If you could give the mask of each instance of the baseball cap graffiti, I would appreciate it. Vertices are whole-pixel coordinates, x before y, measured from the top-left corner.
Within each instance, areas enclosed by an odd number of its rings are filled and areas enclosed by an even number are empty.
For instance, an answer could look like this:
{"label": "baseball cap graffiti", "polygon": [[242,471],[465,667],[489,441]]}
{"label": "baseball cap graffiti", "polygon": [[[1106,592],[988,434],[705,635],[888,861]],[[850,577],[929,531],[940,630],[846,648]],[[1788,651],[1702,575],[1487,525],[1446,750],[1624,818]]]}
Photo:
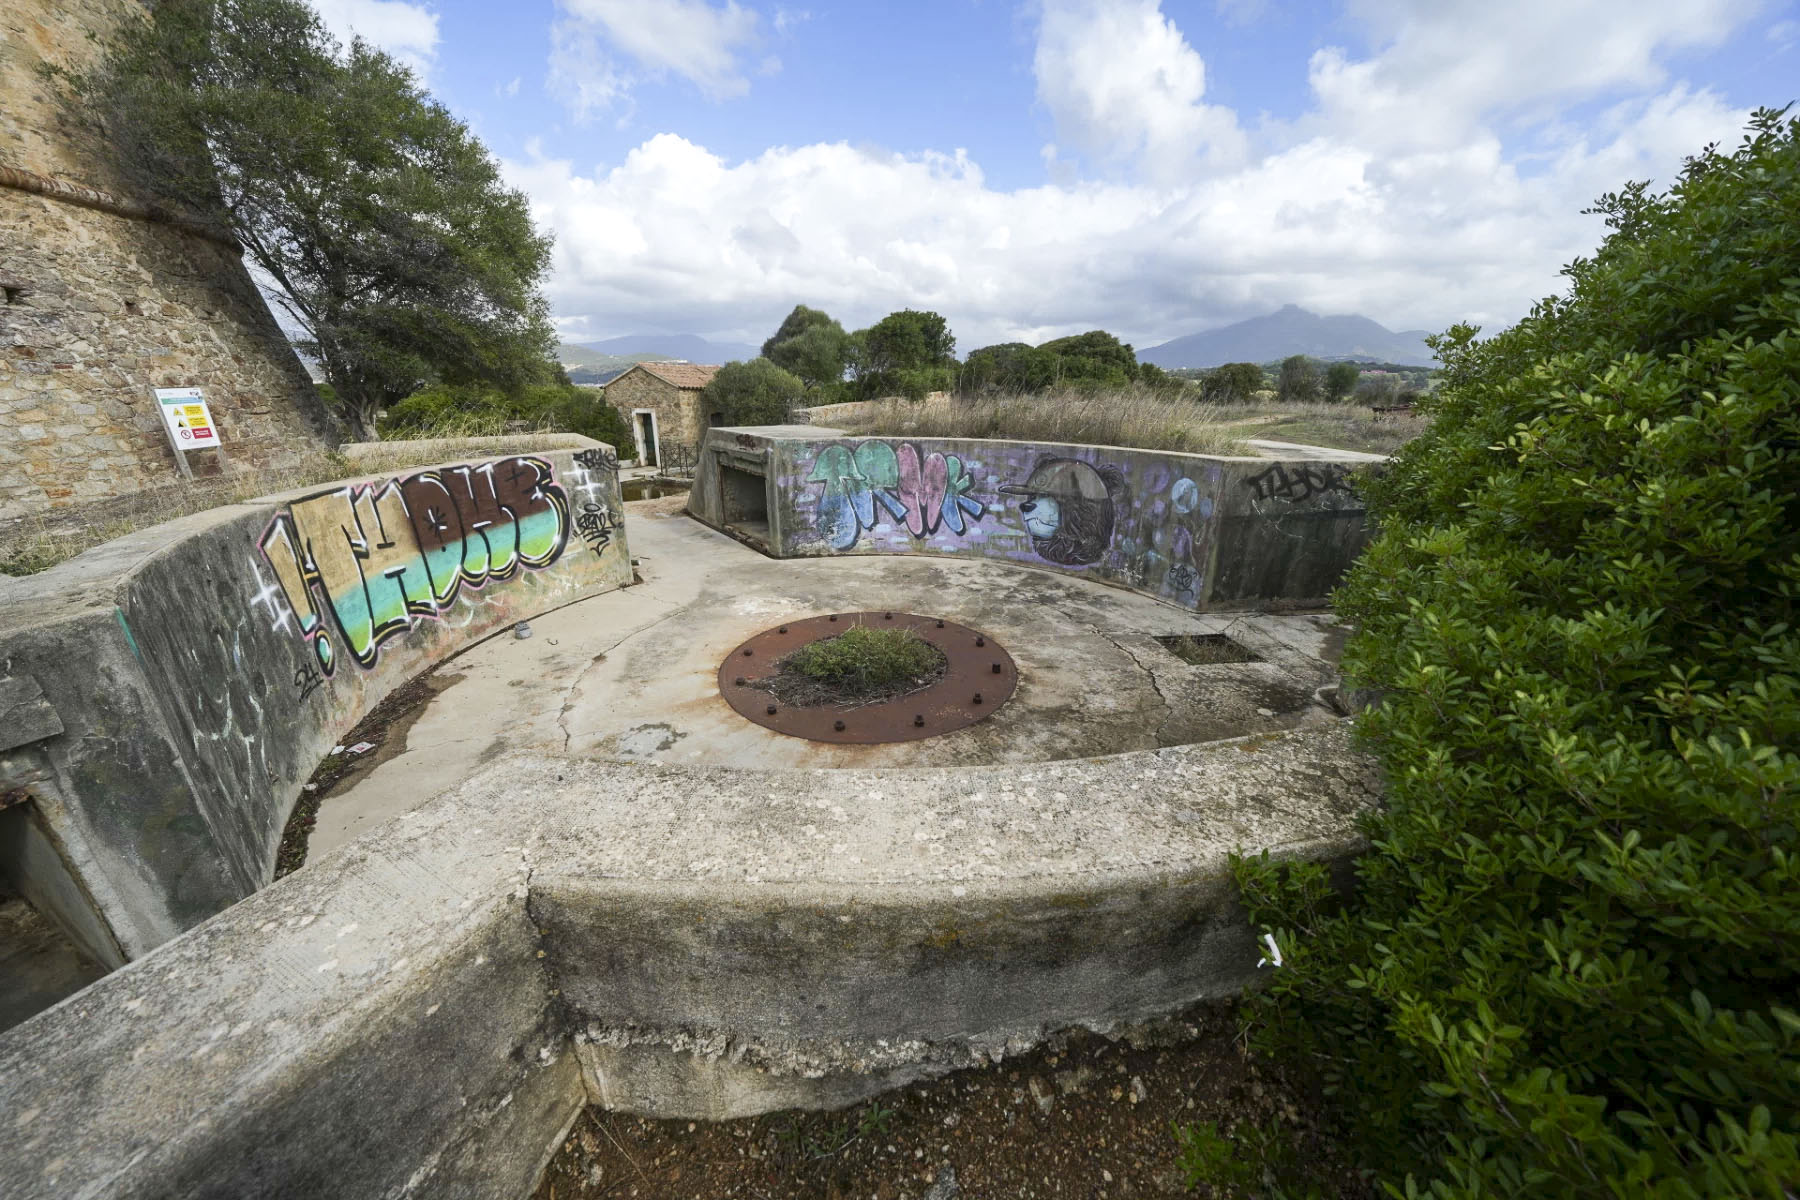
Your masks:
{"label": "baseball cap graffiti", "polygon": [[1095,501],[1107,500],[1109,495],[1105,480],[1094,468],[1085,463],[1065,458],[1046,458],[1040,460],[1024,484],[1004,484],[997,489],[1000,493],[1050,497],[1060,499],[1078,498]]}

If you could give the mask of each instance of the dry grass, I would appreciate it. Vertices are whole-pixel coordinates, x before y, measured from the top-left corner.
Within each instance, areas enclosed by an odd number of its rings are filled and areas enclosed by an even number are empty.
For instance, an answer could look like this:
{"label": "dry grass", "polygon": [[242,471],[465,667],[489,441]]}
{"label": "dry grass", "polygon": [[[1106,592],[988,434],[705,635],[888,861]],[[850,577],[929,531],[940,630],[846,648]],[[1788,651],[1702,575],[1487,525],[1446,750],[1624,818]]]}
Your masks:
{"label": "dry grass", "polygon": [[1430,419],[1418,413],[1375,415],[1368,406],[1351,402],[1284,403],[1272,398],[1243,405],[1229,405],[1218,408],[1222,418],[1233,423],[1239,436],[1316,445],[1379,454],[1390,454],[1427,430]]}
{"label": "dry grass", "polygon": [[580,435],[556,431],[494,435],[442,436],[427,439],[347,444],[339,449],[347,464],[346,474],[388,474],[430,464],[507,455],[583,449],[592,445],[591,440]]}
{"label": "dry grass", "polygon": [[947,404],[925,405],[897,399],[877,401],[824,423],[856,435],[1010,439],[1104,445],[1223,455],[1256,455],[1244,442],[1252,438],[1302,443],[1381,454],[1391,453],[1429,427],[1428,418],[1412,414],[1373,415],[1367,407],[1352,403],[1282,403],[1270,392],[1244,404],[1216,404],[1158,398],[1143,391],[1129,390],[1096,395],[1071,391],[1036,395],[1009,395],[980,399],[952,398]]}
{"label": "dry grass", "polygon": [[1248,454],[1241,441],[1243,433],[1226,425],[1225,410],[1217,406],[1161,399],[1144,391],[1127,390],[1109,393],[1057,392],[972,399],[957,398],[945,405],[924,405],[901,400],[878,401],[865,412],[834,423],[848,433],[860,435],[978,439],[1008,439],[1113,446],[1220,455]]}

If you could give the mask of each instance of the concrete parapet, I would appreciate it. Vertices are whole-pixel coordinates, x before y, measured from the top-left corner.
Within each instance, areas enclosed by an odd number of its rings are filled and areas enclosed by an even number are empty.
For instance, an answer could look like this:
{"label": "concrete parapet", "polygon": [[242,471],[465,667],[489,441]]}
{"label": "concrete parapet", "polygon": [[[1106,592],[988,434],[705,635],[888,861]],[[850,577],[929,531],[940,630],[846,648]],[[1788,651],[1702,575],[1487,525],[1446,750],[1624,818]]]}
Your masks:
{"label": "concrete parapet", "polygon": [[1113,1028],[1237,989],[1256,974],[1254,936],[1234,904],[1226,859],[1234,847],[1335,863],[1358,848],[1353,817],[1377,792],[1374,770],[1339,725],[1313,731],[1032,766],[861,771],[743,771],[515,756],[218,915],[0,1038],[0,1196],[522,1196],[583,1101],[654,1115],[716,1118],[792,1106],[834,1107],[916,1078],[1021,1052],[1067,1027]]}
{"label": "concrete parapet", "polygon": [[93,957],[116,967],[267,884],[288,813],[321,758],[389,691],[447,655],[519,620],[631,581],[612,451],[591,442],[586,449],[493,458],[317,487],[190,516],[107,543],[37,576],[0,581],[0,692],[23,714],[0,750],[0,794],[25,792],[48,853],[28,856],[41,866],[14,882]]}
{"label": "concrete parapet", "polygon": [[802,426],[715,428],[705,438],[688,512],[778,558],[846,554],[924,554],[994,558],[1095,579],[1191,609],[1315,606],[1322,603],[1371,535],[1363,505],[1351,486],[1355,473],[1379,468],[1367,455],[1318,451],[1290,459],[1241,458],[1017,441],[845,437],[835,430]]}

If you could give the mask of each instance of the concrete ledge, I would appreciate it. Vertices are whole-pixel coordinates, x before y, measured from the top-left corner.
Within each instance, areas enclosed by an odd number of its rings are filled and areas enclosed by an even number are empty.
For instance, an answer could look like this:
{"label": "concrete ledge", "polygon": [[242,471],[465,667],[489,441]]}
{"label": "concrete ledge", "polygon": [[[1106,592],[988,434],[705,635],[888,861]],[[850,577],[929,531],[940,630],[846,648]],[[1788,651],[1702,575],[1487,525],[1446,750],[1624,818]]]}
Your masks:
{"label": "concrete ledge", "polygon": [[1067,1026],[1105,1027],[1167,1013],[1255,978],[1256,947],[1233,902],[1225,861],[1234,847],[1335,862],[1357,848],[1354,819],[1380,782],[1338,727],[1032,767],[746,772],[515,757],[251,897],[0,1038],[0,1196],[522,1196],[582,1099],[664,1116],[721,1117],[792,1105],[834,1107],[910,1079],[1018,1052]]}
{"label": "concrete ledge", "polygon": [[494,458],[324,485],[201,513],[117,539],[34,577],[0,580],[0,659],[20,701],[35,680],[30,737],[0,752],[0,791],[27,792],[74,887],[31,877],[13,881],[92,956],[111,966],[132,958],[255,891],[270,880],[283,827],[302,785],[326,753],[385,695],[429,665],[516,621],[631,581],[612,451],[591,442],[582,450]]}
{"label": "concrete ledge", "polygon": [[990,558],[1072,574],[1139,592],[1191,610],[1320,606],[1370,537],[1364,506],[1351,485],[1356,473],[1380,468],[1375,456],[1310,448],[1287,459],[1239,458],[1095,446],[996,440],[846,437],[836,430],[795,426],[713,428],[704,440],[688,507],[690,515],[777,558],[850,554],[923,554]]}

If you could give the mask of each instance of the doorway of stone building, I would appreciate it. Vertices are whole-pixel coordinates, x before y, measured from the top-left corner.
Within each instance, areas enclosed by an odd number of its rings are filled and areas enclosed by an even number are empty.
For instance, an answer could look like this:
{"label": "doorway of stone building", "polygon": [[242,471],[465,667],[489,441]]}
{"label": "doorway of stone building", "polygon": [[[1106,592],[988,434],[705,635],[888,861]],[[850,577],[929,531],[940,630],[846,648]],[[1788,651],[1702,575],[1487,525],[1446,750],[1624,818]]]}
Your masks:
{"label": "doorway of stone building", "polygon": [[639,464],[646,466],[660,466],[661,459],[659,447],[656,414],[650,410],[638,409],[633,412],[635,439],[637,443]]}

